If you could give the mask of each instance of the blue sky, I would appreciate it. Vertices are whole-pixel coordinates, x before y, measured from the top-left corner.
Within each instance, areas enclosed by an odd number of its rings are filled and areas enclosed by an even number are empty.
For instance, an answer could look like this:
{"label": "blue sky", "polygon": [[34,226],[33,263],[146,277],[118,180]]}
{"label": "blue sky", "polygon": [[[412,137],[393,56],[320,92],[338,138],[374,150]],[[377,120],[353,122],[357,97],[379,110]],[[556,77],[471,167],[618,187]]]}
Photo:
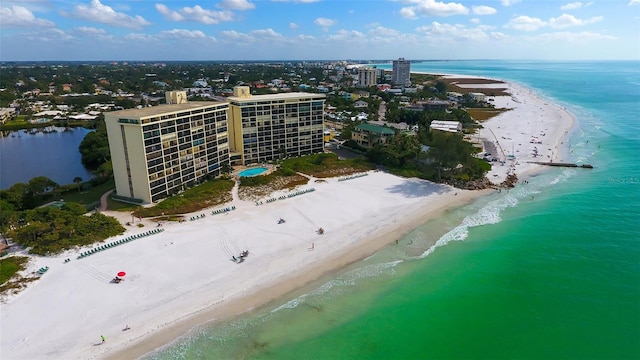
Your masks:
{"label": "blue sky", "polygon": [[559,60],[640,59],[640,0],[563,1],[545,0],[316,0],[0,0],[0,61],[79,60],[274,60],[393,59],[401,57],[409,59],[538,59]]}

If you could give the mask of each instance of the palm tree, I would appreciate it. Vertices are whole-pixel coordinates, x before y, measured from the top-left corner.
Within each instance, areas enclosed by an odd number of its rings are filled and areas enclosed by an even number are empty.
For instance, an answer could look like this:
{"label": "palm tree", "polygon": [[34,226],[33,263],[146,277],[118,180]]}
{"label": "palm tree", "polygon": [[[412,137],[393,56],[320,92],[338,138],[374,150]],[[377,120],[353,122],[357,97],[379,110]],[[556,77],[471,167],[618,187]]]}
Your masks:
{"label": "palm tree", "polygon": [[73,182],[78,185],[78,190],[80,193],[80,188],[83,181],[83,179],[82,178],[78,176],[73,179]]}

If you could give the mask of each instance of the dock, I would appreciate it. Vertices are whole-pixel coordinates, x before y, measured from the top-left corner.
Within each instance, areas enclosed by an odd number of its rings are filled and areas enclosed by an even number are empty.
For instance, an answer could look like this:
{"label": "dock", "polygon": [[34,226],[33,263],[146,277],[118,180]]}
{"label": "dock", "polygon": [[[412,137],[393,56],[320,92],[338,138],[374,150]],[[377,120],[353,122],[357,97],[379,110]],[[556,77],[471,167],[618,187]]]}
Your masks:
{"label": "dock", "polygon": [[592,165],[588,164],[578,164],[572,163],[552,162],[528,162],[531,163],[542,165],[560,167],[566,167],[583,168],[592,169],[593,167]]}

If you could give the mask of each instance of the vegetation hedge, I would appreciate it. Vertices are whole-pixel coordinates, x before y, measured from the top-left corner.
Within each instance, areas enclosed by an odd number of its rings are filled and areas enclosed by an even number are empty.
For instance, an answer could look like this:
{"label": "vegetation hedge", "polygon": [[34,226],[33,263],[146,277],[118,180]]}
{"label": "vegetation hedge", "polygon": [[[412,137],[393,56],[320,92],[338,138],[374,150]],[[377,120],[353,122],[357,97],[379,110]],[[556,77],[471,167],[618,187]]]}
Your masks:
{"label": "vegetation hedge", "polygon": [[86,210],[83,205],[75,203],[66,203],[60,208],[50,206],[24,211],[17,227],[9,231],[8,235],[14,239],[20,245],[31,248],[30,252],[35,254],[42,255],[56,254],[78,246],[88,245],[122,233],[126,231],[116,219],[99,213],[95,213],[89,216],[84,215]]}
{"label": "vegetation hedge", "polygon": [[145,217],[153,217],[167,215],[172,215],[188,213],[201,210],[208,207],[225,203],[232,200],[231,191],[234,185],[234,181],[228,178],[220,178],[209,181],[186,190],[178,195],[165,199],[152,207],[138,208],[134,211],[134,216]]}
{"label": "vegetation hedge", "polygon": [[0,284],[3,284],[9,280],[15,274],[19,271],[24,270],[28,261],[27,257],[14,256],[10,256],[2,259],[0,259]]}

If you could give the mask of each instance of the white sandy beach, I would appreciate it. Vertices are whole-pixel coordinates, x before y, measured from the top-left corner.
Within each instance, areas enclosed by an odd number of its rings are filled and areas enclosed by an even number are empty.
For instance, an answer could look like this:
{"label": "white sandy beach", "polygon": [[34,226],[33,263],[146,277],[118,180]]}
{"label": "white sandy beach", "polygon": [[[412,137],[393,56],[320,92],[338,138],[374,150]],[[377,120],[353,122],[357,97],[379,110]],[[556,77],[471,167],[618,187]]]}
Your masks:
{"label": "white sandy beach", "polygon": [[[485,176],[495,184],[501,184],[509,173],[516,173],[520,180],[544,167],[530,162],[562,162],[562,156],[563,140],[573,126],[575,119],[565,108],[541,98],[530,89],[511,82],[506,82],[502,84],[474,84],[466,83],[456,85],[462,88],[488,89],[485,93],[489,94],[491,89],[507,89],[511,96],[487,96],[497,109],[508,109],[510,110],[481,123],[483,127],[479,132],[478,137],[474,136],[474,140],[486,140],[492,142],[496,147],[497,152],[489,155],[498,159],[492,166],[491,171]],[[479,77],[454,75],[447,75],[445,77],[474,79]]]}
{"label": "white sandy beach", "polygon": [[[32,272],[43,266],[51,268],[41,278],[19,294],[5,299],[0,316],[0,346],[2,359],[54,359],[135,358],[167,343],[199,324],[241,313],[266,303],[344,266],[367,257],[446,209],[464,205],[488,191],[464,191],[415,179],[405,179],[382,172],[370,171],[368,175],[344,181],[335,178],[320,182],[311,181],[297,191],[314,187],[315,191],[258,206],[253,202],[239,200],[194,214],[207,214],[203,219],[181,223],[165,223],[163,232],[126,243],[79,260],[77,256],[83,249],[48,258],[34,257],[27,271]],[[514,148],[516,159],[495,165],[488,177],[498,184],[510,170],[519,174],[541,168],[525,161],[558,159],[560,142],[573,123],[573,117],[561,108],[537,97],[527,89],[510,83],[511,97],[495,97],[496,107],[514,108],[486,122],[479,137],[498,142],[507,156]],[[144,219],[145,228],[127,227],[127,233],[108,242],[153,229],[156,224]],[[231,261],[229,257],[247,249],[251,252],[241,265]],[[232,206],[237,208],[227,214],[211,215],[211,210]],[[124,281],[118,284],[109,283],[118,271],[125,271]],[[115,214],[123,223],[132,220],[128,214]],[[533,158],[533,146],[538,147],[539,157]],[[315,232],[320,226],[326,231],[322,236]],[[276,223],[279,217],[287,221],[283,224]],[[538,138],[543,144],[529,143]],[[106,341],[101,343],[100,335],[105,335]],[[273,198],[286,193],[274,193]],[[127,324],[131,329],[122,331]]]}
{"label": "white sandy beach", "polygon": [[[163,225],[164,232],[132,241],[79,260],[76,252],[63,254],[54,258],[37,258],[29,267],[33,271],[45,265],[51,268],[41,279],[2,307],[2,359],[75,358],[93,358],[106,356],[175,323],[229,302],[241,302],[243,298],[259,296],[262,300],[231,312],[241,312],[296,288],[287,285],[279,290],[272,287],[304,274],[300,286],[331,270],[367,256],[393,240],[384,234],[398,236],[416,226],[429,215],[455,203],[465,203],[478,194],[413,179],[405,179],[373,170],[366,176],[344,181],[311,182],[302,189],[313,187],[316,191],[258,206],[254,203],[236,200],[226,205],[237,208],[227,214],[211,215],[210,209],[204,219]],[[251,252],[243,263],[235,264],[230,258],[246,248]],[[154,228],[150,224],[144,228],[128,227],[129,233],[116,239]],[[116,285],[109,281],[120,271],[125,271],[124,281]],[[320,236],[315,231],[321,226],[326,233]],[[276,222],[280,217],[287,219],[283,225]],[[101,344],[100,335],[105,335],[106,342]],[[121,221],[131,221],[126,213]],[[74,259],[65,265],[64,258]],[[132,329],[122,331],[127,324]]]}

